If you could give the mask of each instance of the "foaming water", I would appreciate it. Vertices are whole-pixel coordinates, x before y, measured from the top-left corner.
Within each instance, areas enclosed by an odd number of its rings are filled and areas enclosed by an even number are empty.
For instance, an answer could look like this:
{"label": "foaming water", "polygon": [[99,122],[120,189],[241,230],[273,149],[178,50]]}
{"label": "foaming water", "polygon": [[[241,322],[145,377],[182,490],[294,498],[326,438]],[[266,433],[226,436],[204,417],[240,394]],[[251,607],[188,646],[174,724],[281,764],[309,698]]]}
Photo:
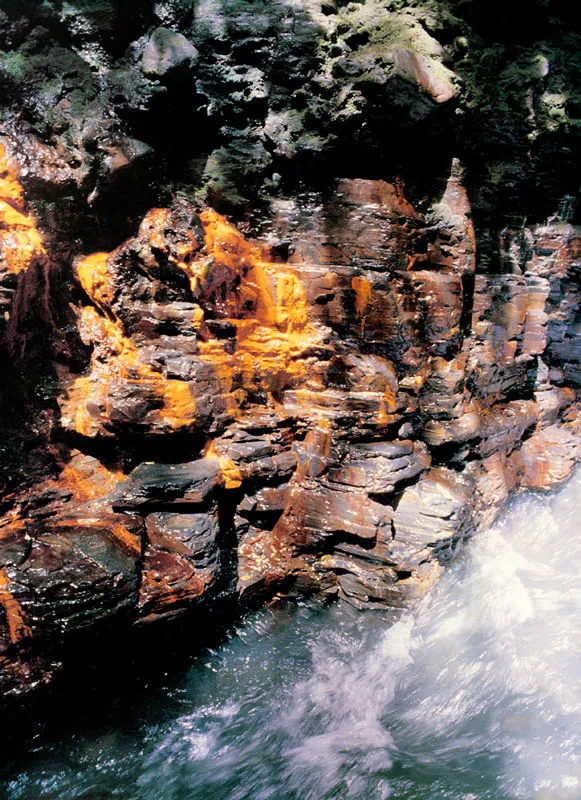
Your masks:
{"label": "foaming water", "polygon": [[0,783],[8,800],[129,798],[135,800],[325,800],[332,798],[431,800],[579,800],[581,796],[581,473],[555,497],[524,496],[514,503],[498,526],[474,539],[419,608],[391,625],[382,613],[361,614],[344,605],[327,608],[307,603],[294,610],[262,610],[242,623],[223,646],[194,661],[187,674],[146,699],[143,706],[129,711],[122,727],[110,728],[103,722],[90,732],[77,732],[67,740],[46,742],[31,754],[26,768]]}

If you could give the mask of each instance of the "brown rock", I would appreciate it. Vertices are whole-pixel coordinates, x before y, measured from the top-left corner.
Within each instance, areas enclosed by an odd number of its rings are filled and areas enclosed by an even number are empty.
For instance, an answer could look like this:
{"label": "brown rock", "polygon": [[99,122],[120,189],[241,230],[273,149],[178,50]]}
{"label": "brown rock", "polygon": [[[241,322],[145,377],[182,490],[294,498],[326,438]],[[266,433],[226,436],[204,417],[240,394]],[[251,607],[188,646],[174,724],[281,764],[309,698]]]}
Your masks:
{"label": "brown rock", "polygon": [[404,545],[409,551],[408,558],[413,552],[426,551],[425,561],[437,556],[440,559],[447,558],[453,553],[459,541],[468,534],[471,511],[471,500],[472,486],[470,482],[466,482],[451,471],[443,469],[433,469],[416,484],[405,489],[399,502],[393,518],[394,534],[394,545]]}
{"label": "brown rock", "polygon": [[480,412],[480,442],[476,445],[475,450],[480,456],[485,457],[496,451],[510,453],[519,443],[526,431],[531,430],[537,423],[539,411],[537,404],[533,401],[521,400],[516,400],[506,404],[498,404]]}
{"label": "brown rock", "polygon": [[298,546],[311,548],[316,547],[327,539],[343,538],[350,536],[365,540],[373,540],[381,528],[389,525],[391,518],[391,509],[370,499],[364,489],[350,489],[311,480],[294,486],[291,491],[290,500],[283,516],[275,528],[276,535],[282,540]]}
{"label": "brown rock", "polygon": [[475,524],[481,530],[485,529],[493,524],[504,505],[514,492],[521,484],[524,472],[523,456],[521,450],[515,450],[508,459],[504,453],[497,452],[479,462],[473,462],[469,471],[475,481],[473,500],[473,517]]}
{"label": "brown rock", "polygon": [[534,434],[522,445],[522,456],[524,464],[524,475],[522,483],[522,488],[535,489],[549,489],[569,477],[581,457],[581,436],[557,425],[552,425]]}
{"label": "brown rock", "polygon": [[270,597],[278,590],[283,588],[288,582],[288,578],[291,567],[291,555],[288,549],[272,531],[262,531],[251,526],[238,543],[238,577],[237,592],[243,605],[251,605],[262,599]]}
{"label": "brown rock", "polygon": [[[402,181],[343,180],[334,194],[274,200],[264,243],[249,241],[226,218],[183,202],[149,212],[132,238],[110,253],[97,253],[74,263],[78,284],[70,296],[80,335],[91,360],[81,374],[62,357],[57,371],[64,384],[53,419],[54,471],[27,496],[16,490],[0,526],[0,656],[6,692],[53,674],[53,662],[37,660],[44,643],[75,632],[170,619],[191,610],[204,614],[235,596],[243,608],[271,597],[313,592],[341,598],[358,608],[393,608],[419,598],[441,574],[442,565],[474,529],[491,523],[505,502],[521,487],[545,488],[567,477],[581,456],[579,415],[572,386],[581,381],[578,321],[579,232],[568,225],[502,232],[504,274],[475,274],[475,234],[460,165],[454,161],[443,197],[423,217],[405,199]],[[4,261],[15,241],[21,272],[39,298],[48,255],[27,246],[38,234],[11,170],[0,171],[0,198],[4,203]],[[420,102],[428,105],[441,94],[417,58],[405,79],[423,86]],[[65,445],[72,437],[79,448],[104,453],[110,467]],[[109,151],[110,169],[125,167],[122,145]],[[14,269],[4,288],[7,299],[17,283]],[[150,457],[125,476],[122,470],[144,458]]]}
{"label": "brown rock", "polygon": [[423,438],[430,446],[437,447],[451,443],[462,443],[479,438],[481,423],[479,412],[474,404],[470,404],[466,408],[465,412],[459,418],[451,420],[440,420],[432,419],[427,422],[423,431]]}
{"label": "brown rock", "polygon": [[291,493],[291,486],[287,483],[277,486],[266,486],[252,495],[247,495],[238,507],[239,513],[246,514],[267,514],[284,511],[290,501]]}
{"label": "brown rock", "polygon": [[399,483],[406,482],[424,472],[430,466],[430,457],[425,447],[421,443],[403,442],[389,442],[371,443],[367,445],[359,445],[350,452],[348,459],[340,468],[330,473],[329,480],[333,483],[355,487],[361,487],[371,494],[391,494]]}
{"label": "brown rock", "polygon": [[202,598],[214,578],[208,571],[197,570],[189,559],[177,553],[170,553],[164,550],[147,548],[144,555],[142,578],[139,593],[139,621],[144,624],[174,617],[191,607],[194,602]]}

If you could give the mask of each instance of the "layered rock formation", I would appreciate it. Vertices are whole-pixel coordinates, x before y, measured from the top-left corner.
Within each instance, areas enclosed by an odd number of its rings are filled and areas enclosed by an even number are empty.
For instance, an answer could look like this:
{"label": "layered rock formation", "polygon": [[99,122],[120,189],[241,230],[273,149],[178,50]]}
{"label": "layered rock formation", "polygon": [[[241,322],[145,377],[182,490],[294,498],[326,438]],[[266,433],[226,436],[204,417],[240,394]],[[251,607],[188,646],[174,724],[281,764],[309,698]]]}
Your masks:
{"label": "layered rock formation", "polygon": [[[537,86],[569,75],[565,68],[548,80],[543,61],[533,62],[525,131],[516,112],[496,125],[506,140],[493,148],[486,125],[484,162],[477,166],[472,128],[487,115],[471,93],[483,60],[501,47],[486,49],[486,26],[460,16],[455,4],[298,2],[286,3],[159,3],[128,19],[119,4],[32,5],[26,19],[11,6],[0,20],[5,50],[0,73],[9,89],[0,148],[0,292],[3,367],[4,486],[0,527],[0,690],[15,699],[49,682],[82,637],[110,638],[189,614],[233,613],[272,598],[312,593],[344,600],[359,608],[397,608],[424,594],[464,539],[492,520],[518,488],[546,489],[568,477],[581,456],[579,308],[581,230],[569,221],[569,183],[552,183],[530,197],[530,174],[543,175],[530,135],[534,128],[549,159],[576,139],[572,123],[541,116]],[[464,83],[452,69],[467,60],[463,30],[483,59],[467,66]],[[431,167],[414,149],[421,138],[436,149]],[[531,44],[524,42],[514,63],[530,57]],[[400,154],[385,155],[389,133]],[[200,139],[196,145],[182,127],[193,126]],[[529,156],[523,157],[520,137],[529,137]],[[571,30],[560,55],[578,39]],[[565,23],[552,19],[555,36]]]}

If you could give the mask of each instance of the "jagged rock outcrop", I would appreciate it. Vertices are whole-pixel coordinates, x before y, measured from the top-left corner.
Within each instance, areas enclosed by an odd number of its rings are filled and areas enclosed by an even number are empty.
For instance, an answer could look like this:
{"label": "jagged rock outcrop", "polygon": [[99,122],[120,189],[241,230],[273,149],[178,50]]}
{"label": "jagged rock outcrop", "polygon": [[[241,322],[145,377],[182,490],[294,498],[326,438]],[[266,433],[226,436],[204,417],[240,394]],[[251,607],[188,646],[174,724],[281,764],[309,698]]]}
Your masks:
{"label": "jagged rock outcrop", "polygon": [[[575,98],[577,82],[562,63],[579,38],[575,31],[556,44],[565,23],[553,18],[547,29],[555,74],[523,43],[510,64],[507,43],[488,44],[486,23],[463,12],[460,3],[318,2],[145,3],[133,15],[113,1],[97,4],[32,3],[0,12],[0,78],[8,93],[0,118],[0,356],[7,375],[0,399],[4,488],[0,521],[0,692],[16,700],[50,682],[82,636],[110,638],[191,614],[233,613],[272,598],[312,592],[363,608],[398,608],[425,593],[466,537],[491,522],[518,488],[547,489],[568,477],[581,457],[578,388],[581,383],[581,350],[578,335],[581,228],[574,224],[569,180],[530,188],[555,153],[576,143],[576,126],[558,113],[557,83],[568,78]],[[491,84],[485,60],[505,65],[489,106],[480,93]],[[510,95],[511,112],[492,122]],[[514,74],[529,77],[517,91]]]}
{"label": "jagged rock outcrop", "polygon": [[[405,200],[401,190],[380,181],[342,181],[324,210],[277,216],[277,236],[290,239],[291,259],[275,261],[266,244],[249,242],[221,215],[183,203],[147,213],[136,235],[113,251],[78,259],[73,266],[78,287],[75,317],[90,359],[82,375],[67,372],[58,396],[61,434],[86,452],[103,447],[119,465],[113,470],[78,452],[52,481],[36,487],[5,517],[0,543],[7,666],[41,657],[43,642],[68,639],[87,627],[136,625],[226,603],[246,604],[280,593],[314,591],[341,597],[360,608],[396,607],[423,593],[461,541],[482,521],[489,522],[518,485],[545,488],[569,475],[581,451],[575,420],[559,421],[574,402],[574,350],[553,346],[552,329],[560,331],[560,343],[574,334],[576,303],[551,307],[551,281],[572,281],[577,269],[571,250],[571,228],[559,240],[569,251],[560,272],[539,266],[534,252],[522,275],[474,275],[474,238],[466,197],[454,168],[443,202],[452,194],[462,214],[455,214],[445,262],[440,245],[418,257],[416,248],[431,223]],[[22,687],[9,666],[5,688]],[[178,441],[187,460],[171,454],[171,441]],[[317,239],[317,224],[327,229],[324,244]],[[150,458],[131,469],[141,451]],[[325,220],[339,218],[343,223],[331,228]]]}

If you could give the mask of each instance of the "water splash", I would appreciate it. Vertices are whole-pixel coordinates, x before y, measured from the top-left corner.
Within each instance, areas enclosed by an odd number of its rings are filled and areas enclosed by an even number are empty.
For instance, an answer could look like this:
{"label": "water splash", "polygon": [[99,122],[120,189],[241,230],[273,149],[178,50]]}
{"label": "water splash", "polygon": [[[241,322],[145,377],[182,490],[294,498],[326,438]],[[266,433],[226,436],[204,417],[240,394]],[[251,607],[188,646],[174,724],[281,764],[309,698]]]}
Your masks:
{"label": "water splash", "polygon": [[128,730],[105,730],[77,735],[74,742],[56,742],[43,746],[25,770],[4,784],[8,800],[130,797],[139,800],[324,800],[333,798],[435,800],[580,800],[581,791],[581,522],[578,514],[581,474],[555,497],[528,496],[516,501],[498,526],[473,540],[414,615],[406,615],[390,627],[382,613],[359,614],[345,605],[328,609],[305,603],[294,612],[263,610],[242,624],[223,647],[196,663],[185,678],[138,712],[139,724],[128,721]]}

